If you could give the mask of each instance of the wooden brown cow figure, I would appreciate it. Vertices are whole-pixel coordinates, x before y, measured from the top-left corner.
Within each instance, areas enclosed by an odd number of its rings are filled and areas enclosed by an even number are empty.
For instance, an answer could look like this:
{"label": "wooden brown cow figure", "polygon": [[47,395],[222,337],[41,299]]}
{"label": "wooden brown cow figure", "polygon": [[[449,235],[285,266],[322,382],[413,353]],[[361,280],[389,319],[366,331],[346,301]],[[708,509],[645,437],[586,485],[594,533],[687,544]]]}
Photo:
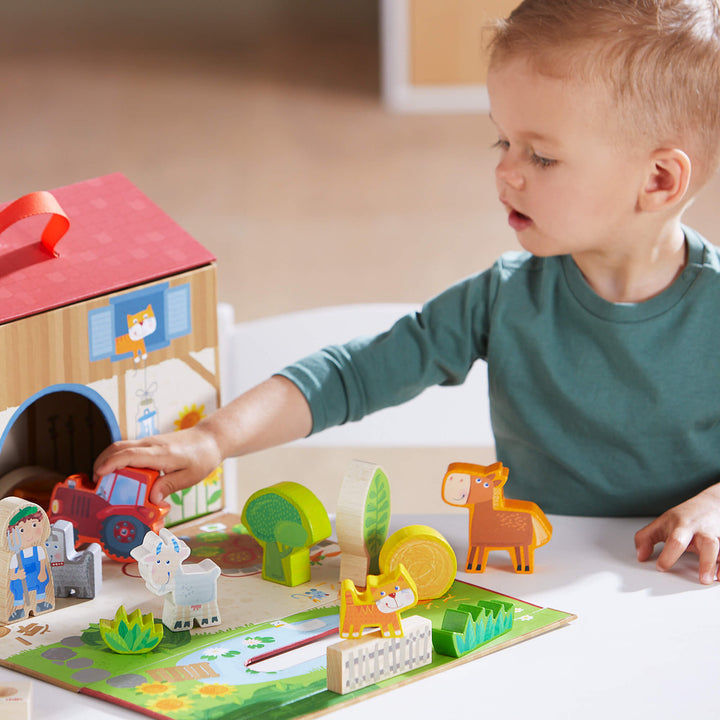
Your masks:
{"label": "wooden brown cow figure", "polygon": [[503,488],[508,478],[508,469],[499,462],[487,466],[464,463],[451,463],[443,479],[442,497],[447,504],[469,508],[469,548],[466,568],[467,572],[484,572],[489,550],[508,550],[517,572],[533,573],[533,556],[535,548],[548,542],[552,533],[552,527],[541,509],[534,502],[504,498]]}

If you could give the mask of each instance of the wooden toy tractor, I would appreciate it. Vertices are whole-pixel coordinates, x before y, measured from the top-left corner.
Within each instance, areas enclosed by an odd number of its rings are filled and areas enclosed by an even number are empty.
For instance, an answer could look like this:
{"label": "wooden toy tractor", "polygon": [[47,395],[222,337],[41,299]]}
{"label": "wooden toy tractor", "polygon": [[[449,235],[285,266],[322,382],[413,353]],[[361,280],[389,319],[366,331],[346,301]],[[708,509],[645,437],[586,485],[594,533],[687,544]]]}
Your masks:
{"label": "wooden toy tractor", "polygon": [[96,486],[83,474],[71,475],[55,487],[51,497],[49,514],[51,523],[61,519],[71,522],[74,526],[76,543],[89,542],[99,542],[108,557],[121,562],[132,562],[131,550],[140,545],[148,531],[158,532],[162,526],[169,507],[156,505],[149,500],[150,489],[160,473],[154,470],[127,467],[104,476]]}

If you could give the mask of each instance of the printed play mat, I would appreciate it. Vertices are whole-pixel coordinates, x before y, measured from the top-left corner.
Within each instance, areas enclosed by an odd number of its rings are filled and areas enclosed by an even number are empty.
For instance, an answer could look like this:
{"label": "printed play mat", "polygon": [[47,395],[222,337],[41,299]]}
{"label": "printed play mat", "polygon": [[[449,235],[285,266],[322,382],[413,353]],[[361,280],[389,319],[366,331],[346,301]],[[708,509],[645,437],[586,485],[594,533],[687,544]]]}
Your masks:
{"label": "printed play mat", "polygon": [[209,556],[223,570],[217,587],[222,624],[206,629],[164,633],[161,642],[149,654],[114,654],[101,639],[99,619],[113,619],[120,604],[129,613],[139,608],[142,614],[152,613],[157,620],[162,616],[163,599],[148,591],[133,562],[125,566],[105,560],[102,590],[94,600],[57,599],[57,610],[0,628],[0,664],[72,691],[88,694],[151,717],[178,720],[228,720],[232,717],[286,719],[324,714],[340,703],[356,701],[365,694],[377,693],[461,662],[466,662],[571,622],[575,615],[540,607],[458,581],[439,599],[423,602],[408,612],[431,619],[434,628],[440,628],[446,609],[484,601],[512,601],[515,611],[511,630],[459,659],[434,653],[430,664],[342,696],[326,690],[326,645],[338,642],[339,547],[328,540],[311,549],[311,581],[293,588],[268,582],[261,578],[261,549],[241,525],[239,516],[225,514],[176,531],[192,549],[192,562]]}

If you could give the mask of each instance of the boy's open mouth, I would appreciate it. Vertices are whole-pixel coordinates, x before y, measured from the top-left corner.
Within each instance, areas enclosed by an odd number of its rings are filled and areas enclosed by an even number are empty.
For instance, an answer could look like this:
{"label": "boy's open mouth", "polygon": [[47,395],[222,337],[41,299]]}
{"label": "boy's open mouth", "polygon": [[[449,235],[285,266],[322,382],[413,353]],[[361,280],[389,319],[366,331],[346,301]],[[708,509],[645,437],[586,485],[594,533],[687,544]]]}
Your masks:
{"label": "boy's open mouth", "polygon": [[526,215],[516,210],[511,209],[508,218],[509,223],[513,230],[518,231],[524,230],[532,224],[532,219]]}

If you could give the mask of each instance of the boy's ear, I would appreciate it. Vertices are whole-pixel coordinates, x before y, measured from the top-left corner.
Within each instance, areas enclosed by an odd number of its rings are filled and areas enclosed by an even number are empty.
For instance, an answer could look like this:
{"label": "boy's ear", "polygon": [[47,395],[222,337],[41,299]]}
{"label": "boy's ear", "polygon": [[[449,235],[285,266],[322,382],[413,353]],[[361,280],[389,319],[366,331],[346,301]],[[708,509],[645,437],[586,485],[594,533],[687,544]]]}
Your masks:
{"label": "boy's ear", "polygon": [[638,200],[640,209],[649,212],[655,212],[670,208],[681,203],[687,192],[690,182],[692,166],[688,154],[677,148],[654,150],[650,159],[649,168],[645,184],[642,189]]}

